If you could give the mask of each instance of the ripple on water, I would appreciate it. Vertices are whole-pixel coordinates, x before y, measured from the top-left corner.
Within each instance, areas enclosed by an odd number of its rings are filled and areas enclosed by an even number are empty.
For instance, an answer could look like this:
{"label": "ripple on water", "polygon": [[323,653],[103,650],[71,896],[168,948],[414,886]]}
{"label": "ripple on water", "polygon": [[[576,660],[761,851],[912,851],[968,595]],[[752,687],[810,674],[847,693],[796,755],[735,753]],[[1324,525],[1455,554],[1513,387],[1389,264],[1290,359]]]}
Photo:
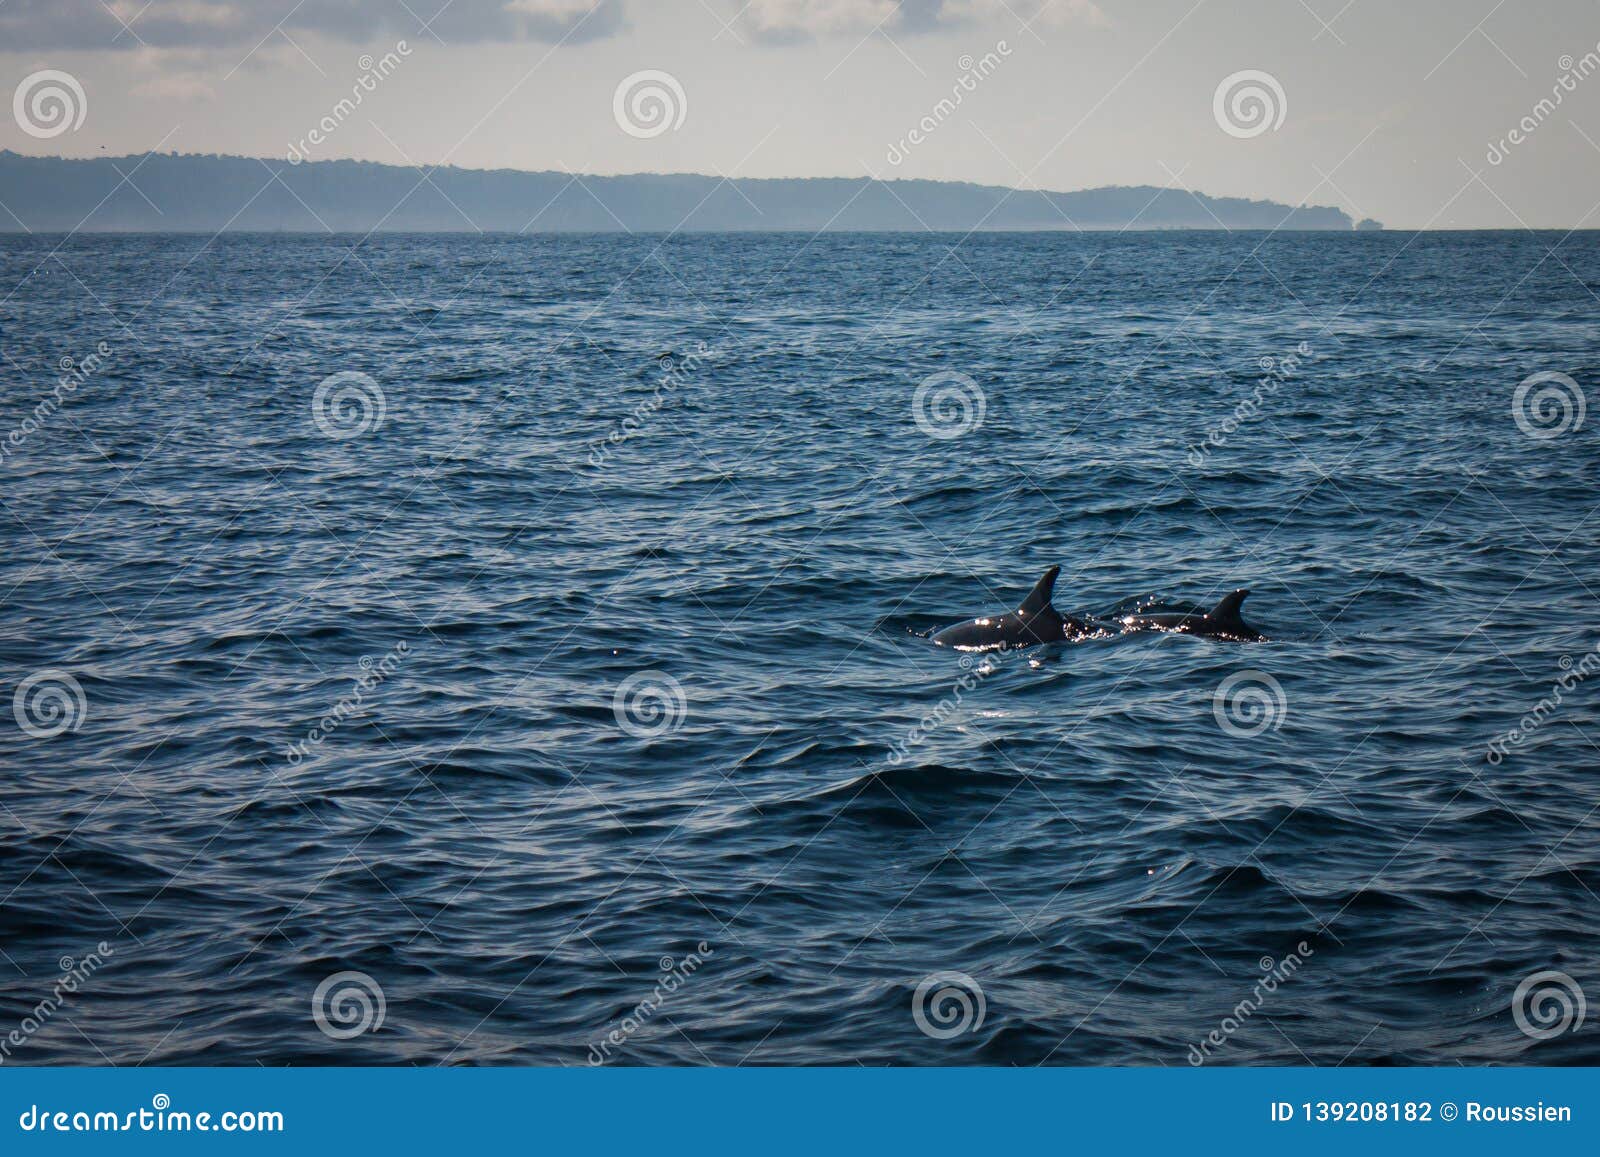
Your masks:
{"label": "ripple on water", "polygon": [[[9,671],[69,671],[83,691],[82,719],[53,739],[1,732],[0,940],[19,974],[0,996],[0,1020],[21,1021],[70,958],[110,950],[71,1011],[15,1055],[31,1063],[579,1064],[692,954],[698,964],[612,1060],[627,1063],[1181,1064],[1273,967],[1299,968],[1208,1063],[1596,1063],[1592,1033],[1530,1039],[1510,1007],[1521,979],[1551,968],[1592,982],[1600,861],[1586,832],[1597,712],[1582,680],[1533,728],[1523,721],[1594,645],[1596,429],[1535,441],[1508,414],[1517,381],[1541,369],[1592,377],[1591,283],[1600,282],[1600,241],[1584,235],[780,237],[424,237],[320,238],[0,237],[9,375],[0,413],[29,414],[61,358],[113,342],[109,363],[6,459],[1,657]],[[1241,585],[1269,643],[1247,648],[1180,636],[1099,637],[978,672],[918,636],[1017,600],[1049,564],[1063,566],[1057,605],[1081,616],[1205,608]],[[383,393],[384,420],[356,438],[329,438],[312,414],[317,384],[339,370],[368,374]],[[918,383],[954,369],[985,392],[983,424],[956,439],[929,439],[912,413]],[[318,1029],[313,995],[330,976],[355,972],[382,989],[382,1027],[344,1040]],[[984,1016],[945,1037],[915,1016],[929,977],[959,972],[981,990]],[[1249,413],[1262,365],[1304,343],[1313,351]],[[1248,674],[1268,716],[1229,715],[1217,689]],[[26,275],[53,252],[101,301],[86,310],[75,277]],[[137,319],[137,344],[105,331],[106,314]],[[1490,740],[1526,731],[1493,762]],[[617,696],[641,672],[649,694]]]}

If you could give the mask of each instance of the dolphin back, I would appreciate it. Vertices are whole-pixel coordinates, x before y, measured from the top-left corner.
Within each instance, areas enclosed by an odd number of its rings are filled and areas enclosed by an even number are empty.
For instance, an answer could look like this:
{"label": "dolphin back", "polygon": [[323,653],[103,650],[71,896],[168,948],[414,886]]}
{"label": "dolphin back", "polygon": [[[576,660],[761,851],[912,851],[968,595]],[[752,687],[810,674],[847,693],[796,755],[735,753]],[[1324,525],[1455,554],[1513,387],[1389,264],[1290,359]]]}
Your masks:
{"label": "dolphin back", "polygon": [[1247,637],[1255,636],[1259,633],[1246,624],[1242,617],[1242,604],[1250,592],[1246,589],[1239,589],[1222,598],[1205,617],[1207,630],[1232,635]]}
{"label": "dolphin back", "polygon": [[1050,606],[1054,586],[1061,569],[1059,564],[1048,569],[1019,607],[1018,613],[1025,616],[1037,614]]}

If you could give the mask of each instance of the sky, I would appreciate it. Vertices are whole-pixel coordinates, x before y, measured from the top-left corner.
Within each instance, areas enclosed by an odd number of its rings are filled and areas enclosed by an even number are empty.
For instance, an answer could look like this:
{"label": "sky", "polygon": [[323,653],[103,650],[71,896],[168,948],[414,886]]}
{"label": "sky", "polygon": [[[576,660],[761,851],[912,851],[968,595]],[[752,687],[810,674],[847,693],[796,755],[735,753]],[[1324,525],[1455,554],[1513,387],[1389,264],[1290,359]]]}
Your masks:
{"label": "sky", "polygon": [[12,116],[0,118],[0,147],[31,155],[214,153],[601,173],[692,172],[748,177],[855,176],[940,179],[1061,190],[1116,184],[1180,186],[1215,194],[1334,206],[1392,227],[1600,227],[1600,5],[1591,0],[1260,0],[182,0],[0,0],[0,85],[12,95]]}

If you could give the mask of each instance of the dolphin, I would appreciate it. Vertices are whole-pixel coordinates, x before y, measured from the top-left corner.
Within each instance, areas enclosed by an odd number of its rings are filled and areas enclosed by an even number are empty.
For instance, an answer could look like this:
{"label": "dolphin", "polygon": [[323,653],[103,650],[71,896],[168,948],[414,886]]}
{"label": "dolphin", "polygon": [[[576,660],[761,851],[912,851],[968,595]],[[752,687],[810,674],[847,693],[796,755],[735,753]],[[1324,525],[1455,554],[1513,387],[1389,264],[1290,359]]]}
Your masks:
{"label": "dolphin", "polygon": [[1264,641],[1266,637],[1243,621],[1240,607],[1250,591],[1239,588],[1223,598],[1207,613],[1178,613],[1132,614],[1121,617],[1118,621],[1126,631],[1153,630],[1235,641]]}
{"label": "dolphin", "polygon": [[1051,604],[1053,588],[1060,571],[1060,566],[1051,566],[1015,611],[968,620],[940,630],[931,637],[936,645],[971,651],[1017,649],[1039,644],[1062,641],[1087,630],[1084,623],[1069,616],[1061,616]]}

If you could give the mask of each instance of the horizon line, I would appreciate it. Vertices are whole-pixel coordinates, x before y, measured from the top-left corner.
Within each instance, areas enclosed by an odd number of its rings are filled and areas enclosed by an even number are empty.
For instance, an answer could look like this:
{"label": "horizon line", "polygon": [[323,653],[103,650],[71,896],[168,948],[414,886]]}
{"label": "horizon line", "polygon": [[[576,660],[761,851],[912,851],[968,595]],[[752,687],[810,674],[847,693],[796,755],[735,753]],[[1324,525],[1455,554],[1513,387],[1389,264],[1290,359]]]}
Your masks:
{"label": "horizon line", "polygon": [[[77,163],[149,159],[155,157],[182,159],[255,161],[259,163],[285,165],[292,169],[315,165],[347,164],[368,165],[403,170],[454,171],[485,174],[508,173],[603,179],[679,177],[731,182],[822,181],[864,181],[882,184],[915,183],[994,189],[1030,194],[1061,195],[1104,190],[1159,190],[1205,197],[1212,200],[1233,200],[1287,205],[1271,197],[1209,193],[1193,187],[1174,185],[1104,183],[1071,189],[1013,185],[962,178],[899,176],[880,176],[876,174],[811,174],[776,176],[738,176],[692,170],[640,170],[604,172],[556,168],[487,167],[425,162],[400,163],[356,157],[336,157],[298,160],[288,157],[241,153],[187,152],[150,150],[88,156],[22,153],[8,147],[0,147],[0,157],[13,157],[30,161],[55,161]],[[1333,209],[1354,216],[1338,206],[1303,203],[1289,207],[1299,209]]]}

